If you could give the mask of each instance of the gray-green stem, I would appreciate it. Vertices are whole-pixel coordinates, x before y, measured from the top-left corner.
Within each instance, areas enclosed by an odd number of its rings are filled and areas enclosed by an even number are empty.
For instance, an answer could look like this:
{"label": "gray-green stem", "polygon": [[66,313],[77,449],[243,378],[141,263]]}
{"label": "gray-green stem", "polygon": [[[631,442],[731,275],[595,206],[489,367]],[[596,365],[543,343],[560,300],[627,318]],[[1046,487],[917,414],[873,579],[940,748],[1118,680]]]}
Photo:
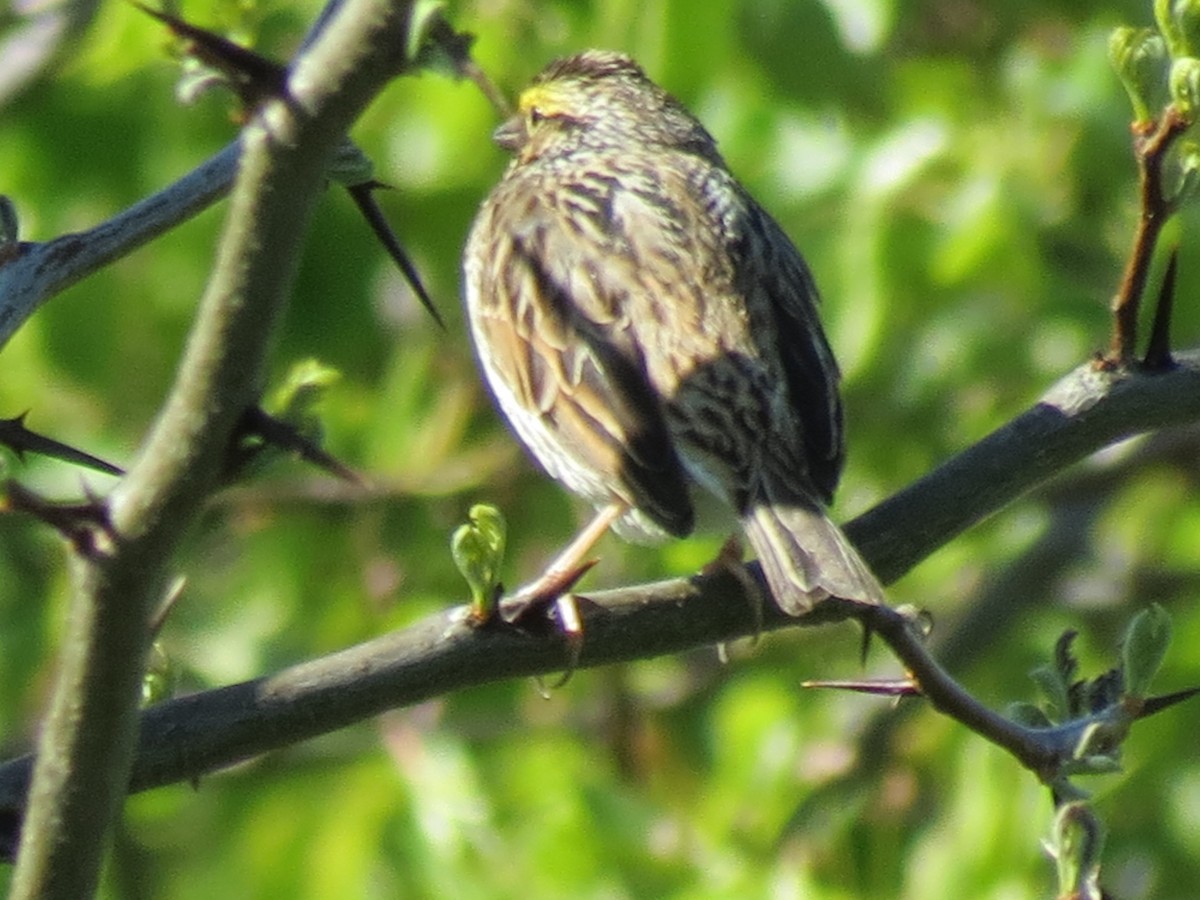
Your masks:
{"label": "gray-green stem", "polygon": [[136,462],[111,499],[112,540],[98,554],[76,560],[77,586],[50,712],[41,735],[12,896],[77,900],[95,893],[108,828],[127,789],[138,721],[138,701],[152,608],[159,597],[172,552],[218,480],[234,426],[242,411],[257,398],[271,335],[290,292],[306,228],[334,148],[371,97],[402,68],[409,6],[378,0],[349,0],[293,68],[287,99],[268,102],[243,133],[240,169],[213,275],[201,304],[174,387]]}

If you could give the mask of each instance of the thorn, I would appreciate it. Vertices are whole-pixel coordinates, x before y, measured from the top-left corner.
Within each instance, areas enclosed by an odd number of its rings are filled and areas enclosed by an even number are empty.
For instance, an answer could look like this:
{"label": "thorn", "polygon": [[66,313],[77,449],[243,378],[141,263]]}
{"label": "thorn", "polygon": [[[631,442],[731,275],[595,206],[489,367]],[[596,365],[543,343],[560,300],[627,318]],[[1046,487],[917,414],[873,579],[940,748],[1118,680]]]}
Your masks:
{"label": "thorn", "polygon": [[911,696],[921,696],[922,692],[916,682],[910,678],[906,679],[875,681],[865,680],[811,680],[802,682],[801,686],[805,688],[826,688],[874,695],[898,697]]}
{"label": "thorn", "polygon": [[863,628],[860,649],[859,659],[860,666],[865,667],[868,659],[871,641],[876,631],[869,622],[863,621],[862,624]]}
{"label": "thorn", "polygon": [[[236,433],[236,439],[254,436],[261,438],[265,443],[286,451],[295,453],[302,459],[335,476],[360,487],[364,482],[358,474],[308,438],[294,425],[267,413],[259,407],[251,407],[245,411]],[[257,448],[237,448],[248,451],[244,457],[238,458],[235,469],[240,468],[256,453]]]}
{"label": "thorn", "polygon": [[388,187],[378,181],[369,181],[354,185],[348,185],[347,190],[374,233],[398,267],[406,281],[416,294],[421,303],[441,328],[445,330],[446,326],[442,317],[435,306],[424,285],[416,268],[388,222],[373,195],[374,190]]}
{"label": "thorn", "polygon": [[550,686],[551,690],[559,689],[567,684],[577,669],[583,645],[584,633],[583,625],[579,610],[578,599],[575,594],[565,593],[556,598],[554,609],[561,631],[567,641],[568,657],[567,666],[560,679]]}
{"label": "thorn", "polygon": [[97,457],[60,442],[31,431],[25,427],[24,423],[28,410],[15,417],[8,419],[0,419],[0,442],[11,449],[21,461],[24,461],[24,454],[29,451],[111,475],[122,476],[125,472],[120,468]]}
{"label": "thorn", "polygon": [[187,583],[187,577],[182,575],[175,578],[169,587],[163,600],[151,618],[149,631],[151,640],[157,638],[168,617],[175,608],[179,600],[182,596]]}
{"label": "thorn", "polygon": [[1200,694],[1200,687],[1197,687],[1164,695],[1146,698],[1143,702],[1142,707],[1135,717],[1137,719],[1144,718],[1162,711],[1170,707]]}
{"label": "thorn", "polygon": [[26,513],[50,526],[63,536],[81,556],[87,559],[97,559],[110,552],[117,535],[110,518],[107,505],[89,492],[84,503],[51,503],[12,479],[5,484],[5,495],[0,509]]}
{"label": "thorn", "polygon": [[1143,367],[1149,371],[1160,372],[1167,371],[1173,368],[1175,364],[1170,349],[1170,331],[1177,276],[1179,249],[1177,244],[1171,251],[1168,263],[1160,290],[1154,316],[1151,335],[1143,361]]}
{"label": "thorn", "polygon": [[264,56],[233,42],[214,32],[193,25],[176,16],[152,8],[136,0],[129,0],[135,7],[164,24],[178,37],[187,42],[186,53],[218,71],[228,79],[231,87],[247,109],[254,109],[270,97],[286,97],[288,71],[286,67]]}

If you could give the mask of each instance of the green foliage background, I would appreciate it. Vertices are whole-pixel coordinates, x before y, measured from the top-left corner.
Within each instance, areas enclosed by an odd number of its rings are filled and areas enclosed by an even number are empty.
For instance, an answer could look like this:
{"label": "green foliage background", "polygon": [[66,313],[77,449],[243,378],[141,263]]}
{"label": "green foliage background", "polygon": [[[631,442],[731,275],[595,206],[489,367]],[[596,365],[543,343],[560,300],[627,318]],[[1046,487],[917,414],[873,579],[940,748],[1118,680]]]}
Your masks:
{"label": "green foliage background", "polygon": [[[1052,866],[1039,849],[1052,814],[1047,794],[1005,754],[926,709],[916,709],[856,780],[838,779],[865,752],[858,735],[883,701],[800,690],[803,678],[857,676],[858,635],[849,627],[771,635],[719,658],[713,650],[579,674],[544,699],[532,683],[497,683],[384,717],[207,779],[131,798],[105,879],[106,898],[548,897],[1011,898],[1051,896]],[[1137,211],[1126,98],[1106,62],[1107,31],[1118,23],[1150,24],[1149,2],[903,0],[477,0],[450,5],[452,22],[478,35],[477,60],[511,94],[551,58],[593,45],[628,50],[709,124],[731,165],[803,248],[825,293],[824,316],[844,370],[851,454],[836,513],[848,519],[1007,420],[1107,340],[1106,302],[1117,282]],[[448,555],[448,536],[474,501],[498,502],[511,520],[509,583],[529,577],[578,522],[581,510],[526,462],[492,411],[474,373],[457,303],[459,251],[474,210],[505,164],[488,138],[495,116],[475,87],[428,74],[394,83],[354,131],[394,191],[380,195],[451,326],[444,334],[422,313],[340,190],[324,198],[275,360],[280,377],[295,360],[315,356],[343,373],[323,404],[329,448],[370,477],[376,489],[366,502],[291,462],[217,497],[178,564],[189,585],[161,640],[182,692],[252,677],[400,626],[466,597]],[[997,707],[1033,693],[1026,676],[1067,625],[1081,629],[1080,651],[1090,672],[1112,664],[1120,629],[1137,608],[1158,599],[1175,615],[1176,641],[1159,684],[1165,691],[1200,682],[1199,523],[1193,463],[1141,472],[1108,496],[1061,578],[1011,566],[1041,537],[1050,511],[1045,496],[1031,497],[952,543],[895,586],[894,597],[932,610],[939,633],[950,630],[989,582],[1012,575],[1019,593],[960,677]],[[125,4],[108,4],[71,58],[0,112],[0,190],[16,200],[26,240],[87,228],[178,177],[234,136],[228,99],[213,95],[186,109],[172,98],[179,71],[163,29]],[[225,212],[218,206],[57,298],[34,317],[0,355],[0,416],[31,409],[29,426],[121,462],[131,460],[169,385]],[[1200,767],[1191,706],[1142,724],[1127,745],[1127,772],[1091,782],[1110,833],[1104,879],[1119,897],[1193,898],[1200,883]],[[63,547],[41,526],[0,516],[0,738],[7,756],[29,748],[45,703],[69,590]],[[183,13],[282,58],[294,48],[317,4],[189,2]],[[697,570],[722,539],[711,534],[650,551],[607,540],[592,583],[613,584]],[[1185,215],[1177,342],[1194,347],[1200,334],[1195,214]],[[60,463],[32,460],[12,471],[51,496],[78,497],[80,474]],[[876,648],[868,668],[895,675],[895,664]]]}

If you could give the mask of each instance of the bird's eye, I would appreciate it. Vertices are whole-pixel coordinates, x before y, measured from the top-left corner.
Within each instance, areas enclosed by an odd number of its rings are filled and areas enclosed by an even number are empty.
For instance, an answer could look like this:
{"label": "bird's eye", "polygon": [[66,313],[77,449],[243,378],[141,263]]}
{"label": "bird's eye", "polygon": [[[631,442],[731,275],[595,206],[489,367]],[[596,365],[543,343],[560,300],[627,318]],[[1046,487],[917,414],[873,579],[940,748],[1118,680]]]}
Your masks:
{"label": "bird's eye", "polygon": [[534,107],[529,110],[528,117],[531,125],[537,125],[544,121],[547,117],[539,107]]}

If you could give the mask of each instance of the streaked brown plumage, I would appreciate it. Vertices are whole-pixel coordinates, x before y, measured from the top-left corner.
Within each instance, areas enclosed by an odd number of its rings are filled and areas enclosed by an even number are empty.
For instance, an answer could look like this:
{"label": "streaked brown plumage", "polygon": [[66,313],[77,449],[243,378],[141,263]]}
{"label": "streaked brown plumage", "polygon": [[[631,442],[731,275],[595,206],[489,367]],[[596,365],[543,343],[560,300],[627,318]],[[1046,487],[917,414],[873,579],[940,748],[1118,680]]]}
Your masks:
{"label": "streaked brown plumage", "polygon": [[481,368],[501,410],[533,456],[565,486],[610,513],[615,531],[634,540],[688,534],[694,526],[691,483],[714,493],[735,510],[761,562],[779,607],[797,616],[828,595],[877,603],[883,597],[877,581],[825,512],[844,461],[838,371],[816,314],[817,288],[801,256],[778,225],[733,178],[704,127],[625,55],[590,51],[550,64],[521,97],[519,114],[496,131],[496,140],[516,157],[474,222],[464,257],[466,310]]}

